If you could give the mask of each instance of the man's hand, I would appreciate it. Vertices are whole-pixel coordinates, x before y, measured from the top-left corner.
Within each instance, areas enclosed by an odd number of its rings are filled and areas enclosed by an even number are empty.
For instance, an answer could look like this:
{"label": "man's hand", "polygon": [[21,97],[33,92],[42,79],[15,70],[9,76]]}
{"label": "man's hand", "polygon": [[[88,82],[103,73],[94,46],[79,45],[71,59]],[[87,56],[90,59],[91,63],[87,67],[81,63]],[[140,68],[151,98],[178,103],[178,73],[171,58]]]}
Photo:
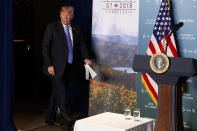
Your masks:
{"label": "man's hand", "polygon": [[54,66],[49,66],[48,69],[48,73],[53,76],[55,76],[55,73]]}
{"label": "man's hand", "polygon": [[92,65],[92,61],[88,59],[85,59],[84,62],[90,66]]}

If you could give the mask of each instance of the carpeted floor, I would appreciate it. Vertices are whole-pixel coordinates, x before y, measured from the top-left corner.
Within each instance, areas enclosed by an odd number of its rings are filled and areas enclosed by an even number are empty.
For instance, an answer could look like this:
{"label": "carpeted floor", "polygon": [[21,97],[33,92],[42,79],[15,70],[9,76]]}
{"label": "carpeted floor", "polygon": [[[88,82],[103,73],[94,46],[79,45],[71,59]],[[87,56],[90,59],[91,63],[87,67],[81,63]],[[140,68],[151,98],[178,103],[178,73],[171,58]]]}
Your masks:
{"label": "carpeted floor", "polygon": [[70,131],[73,129],[68,129],[67,125],[66,124],[60,115],[57,119],[63,123],[64,123],[64,125],[60,127],[52,126],[46,124],[45,121],[45,116],[47,108],[47,100],[41,99],[37,99],[27,98],[29,99],[22,98],[24,99],[19,99],[15,101],[14,106],[14,114],[13,119],[18,131]]}

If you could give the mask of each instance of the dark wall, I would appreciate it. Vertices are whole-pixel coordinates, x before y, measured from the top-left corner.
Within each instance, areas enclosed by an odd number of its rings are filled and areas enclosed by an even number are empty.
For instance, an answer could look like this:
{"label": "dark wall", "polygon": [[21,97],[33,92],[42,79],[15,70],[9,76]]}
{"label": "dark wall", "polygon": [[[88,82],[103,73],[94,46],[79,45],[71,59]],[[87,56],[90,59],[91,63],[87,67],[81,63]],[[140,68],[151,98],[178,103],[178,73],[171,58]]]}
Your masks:
{"label": "dark wall", "polygon": [[32,0],[22,0],[24,1],[18,0],[14,0],[13,3],[13,29],[14,49],[14,54],[15,62],[14,60],[15,66],[15,91],[17,95],[18,96],[22,96],[26,94],[32,93],[33,88],[29,87],[32,85],[33,81],[33,72],[32,68],[33,62],[32,60],[33,56],[31,48],[33,44],[33,26],[32,26],[34,22],[33,11],[33,4]]}
{"label": "dark wall", "polygon": [[59,20],[59,6],[62,1],[60,0],[51,1],[45,0],[35,0],[33,1],[34,15],[34,21],[33,28],[34,26],[33,33],[34,31],[33,42],[32,51],[33,55],[34,69],[34,73],[35,77],[34,81],[35,94],[37,95],[41,95],[46,94],[46,92],[50,90],[50,83],[49,79],[45,76],[43,75],[42,71],[42,67],[43,63],[42,62],[42,39],[45,28],[49,23]]}

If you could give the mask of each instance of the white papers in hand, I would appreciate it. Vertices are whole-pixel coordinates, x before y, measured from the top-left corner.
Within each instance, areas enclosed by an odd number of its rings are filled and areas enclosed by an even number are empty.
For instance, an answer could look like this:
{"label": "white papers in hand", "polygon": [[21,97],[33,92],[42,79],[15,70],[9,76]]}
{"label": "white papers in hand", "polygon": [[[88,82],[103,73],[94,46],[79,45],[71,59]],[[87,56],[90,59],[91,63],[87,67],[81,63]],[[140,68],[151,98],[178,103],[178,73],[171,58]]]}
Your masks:
{"label": "white papers in hand", "polygon": [[89,74],[90,74],[92,79],[94,79],[97,74],[88,64],[83,65],[85,66],[86,74],[86,80],[89,80]]}

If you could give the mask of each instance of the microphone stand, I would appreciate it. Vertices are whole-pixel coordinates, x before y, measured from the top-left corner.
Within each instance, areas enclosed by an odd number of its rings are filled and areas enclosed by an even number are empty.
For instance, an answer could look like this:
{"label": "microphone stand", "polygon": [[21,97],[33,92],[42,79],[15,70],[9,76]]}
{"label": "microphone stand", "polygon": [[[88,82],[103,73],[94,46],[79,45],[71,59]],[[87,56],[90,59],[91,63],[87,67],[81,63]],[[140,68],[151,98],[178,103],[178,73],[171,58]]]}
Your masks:
{"label": "microphone stand", "polygon": [[167,49],[170,37],[175,30],[172,30],[169,35],[167,41],[165,51],[166,56],[167,54]]}
{"label": "microphone stand", "polygon": [[167,41],[165,51],[166,56],[167,54],[167,49],[170,37],[171,36],[173,32],[177,31],[179,28],[183,26],[183,22],[180,22],[176,25],[175,26],[170,33],[168,38]]}

